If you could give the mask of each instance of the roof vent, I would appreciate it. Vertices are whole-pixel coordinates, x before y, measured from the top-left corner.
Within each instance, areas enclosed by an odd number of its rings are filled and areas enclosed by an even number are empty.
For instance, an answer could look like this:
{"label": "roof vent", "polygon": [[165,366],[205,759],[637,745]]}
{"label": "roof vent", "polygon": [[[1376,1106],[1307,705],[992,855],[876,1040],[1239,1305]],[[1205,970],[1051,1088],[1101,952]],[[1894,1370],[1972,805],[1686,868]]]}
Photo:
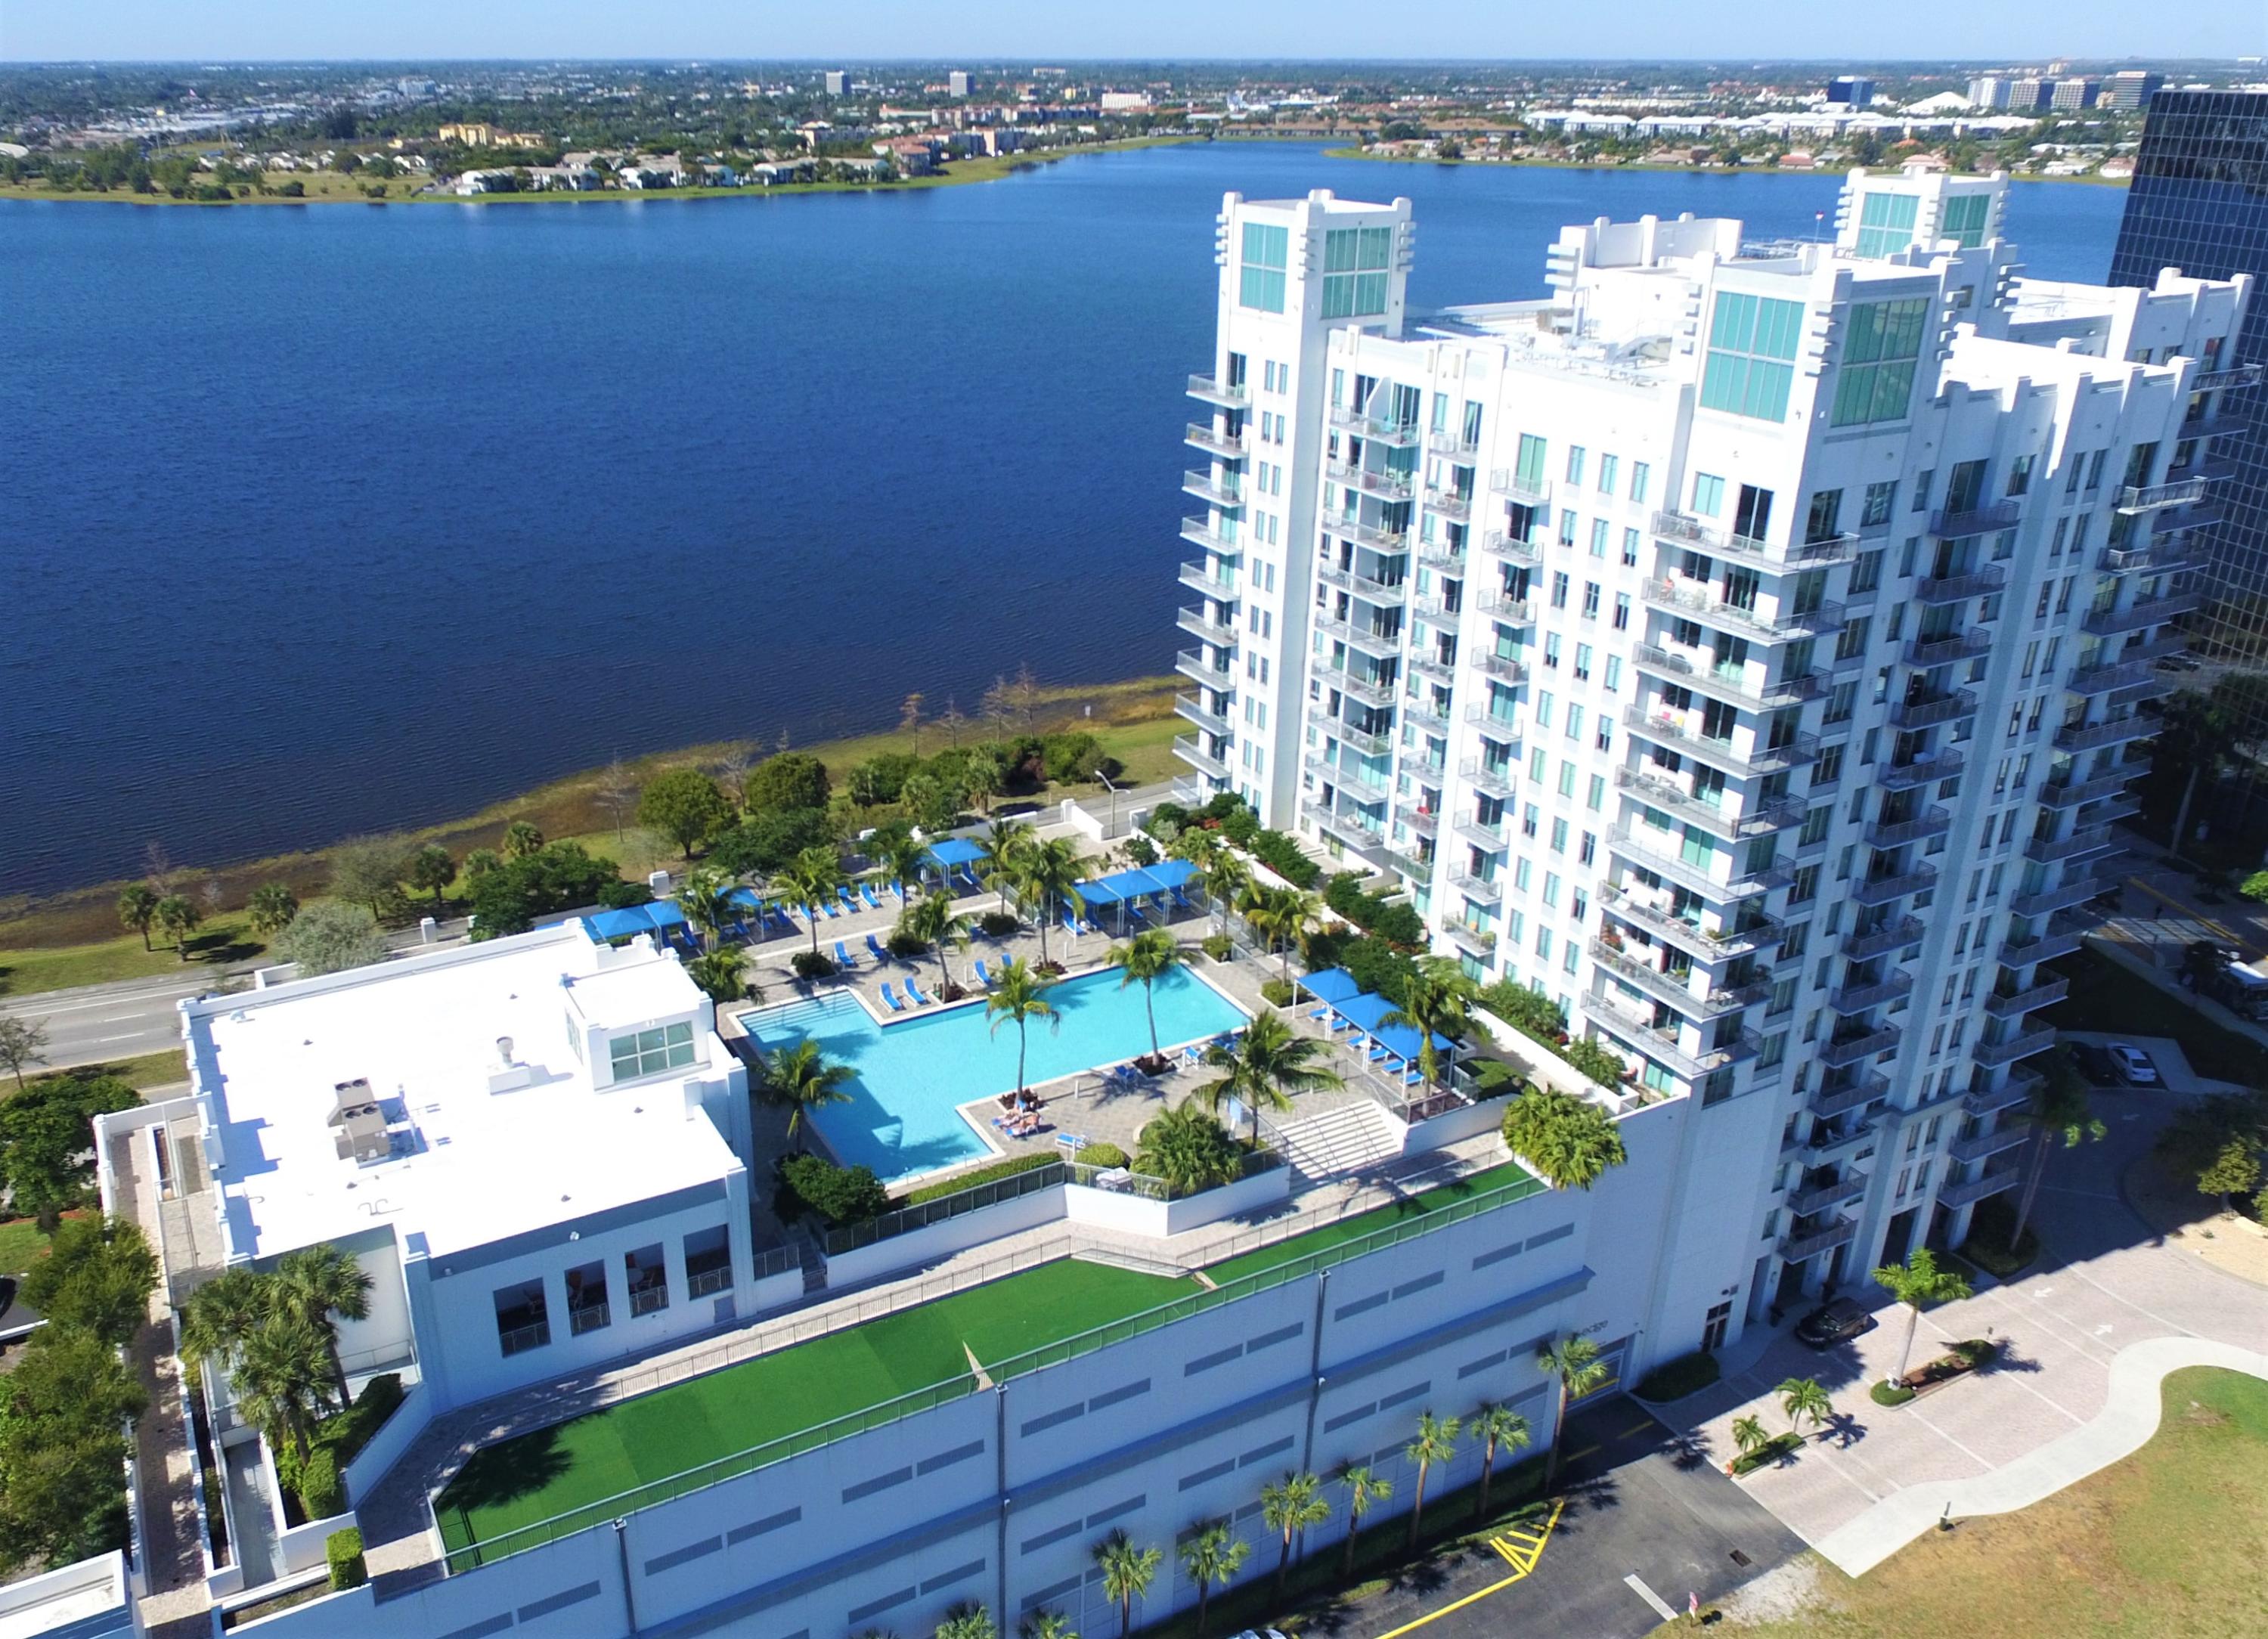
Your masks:
{"label": "roof vent", "polygon": [[393,1149],[385,1117],[366,1078],[359,1078],[335,1085],[335,1104],[327,1122],[333,1128],[337,1157],[364,1164],[387,1159]]}

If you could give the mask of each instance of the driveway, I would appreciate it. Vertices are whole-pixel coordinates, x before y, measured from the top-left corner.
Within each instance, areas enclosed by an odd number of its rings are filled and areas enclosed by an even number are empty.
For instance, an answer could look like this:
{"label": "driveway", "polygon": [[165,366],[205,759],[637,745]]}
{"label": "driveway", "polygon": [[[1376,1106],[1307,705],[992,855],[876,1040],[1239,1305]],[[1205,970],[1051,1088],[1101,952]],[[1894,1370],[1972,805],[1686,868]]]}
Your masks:
{"label": "driveway", "polygon": [[[2268,1291],[2168,1246],[2125,1202],[2119,1181],[2129,1164],[2148,1151],[2176,1100],[2168,1095],[2105,1091],[2094,1103],[2110,1134],[2101,1143],[2052,1153],[2034,1213],[2045,1251],[2031,1269],[2008,1283],[1985,1283],[1971,1298],[1924,1314],[1912,1352],[1917,1363],[1960,1338],[1991,1336],[2005,1349],[1997,1365],[1893,1409],[1874,1406],[1867,1390],[1895,1369],[1907,1319],[1885,1300],[1875,1331],[1822,1355],[1783,1334],[1719,1385],[1664,1410],[1720,1464],[1737,1450],[1729,1430],[1735,1416],[1756,1415],[1774,1432],[1788,1426],[1771,1390],[1786,1377],[1815,1377],[1832,1395],[1837,1415],[1796,1458],[1742,1481],[1747,1492],[1815,1546],[1896,1492],[1984,1474],[2096,1418],[2108,1403],[2110,1363],[2122,1349],[2151,1338],[2195,1336],[2257,1351],[2268,1349]],[[1863,1302],[1881,1294],[1870,1286],[1846,1289]]]}

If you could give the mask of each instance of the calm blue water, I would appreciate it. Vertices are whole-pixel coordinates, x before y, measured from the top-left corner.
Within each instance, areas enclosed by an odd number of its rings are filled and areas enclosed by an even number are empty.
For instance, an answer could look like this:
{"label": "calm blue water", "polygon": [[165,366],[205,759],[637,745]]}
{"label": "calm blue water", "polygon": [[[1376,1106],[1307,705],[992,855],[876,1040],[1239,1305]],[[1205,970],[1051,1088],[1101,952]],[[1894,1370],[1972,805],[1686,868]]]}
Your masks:
{"label": "calm blue water", "polygon": [[[732,737],[809,739],[889,724],[909,688],[971,708],[991,677],[1028,663],[1044,681],[1161,673],[1171,665],[1185,374],[1210,363],[1220,193],[1411,195],[1420,227],[1413,305],[1543,294],[1543,250],[1564,221],[1655,212],[1745,215],[1758,235],[1805,234],[1835,202],[1835,178],[1432,167],[1328,160],[1309,146],[1219,144],[1079,158],[997,183],[912,195],[500,207],[156,209],[0,202],[0,401],[11,407],[0,499],[0,739],[11,794],[0,809],[0,894],[135,871],[150,838],[182,860],[216,863],[452,815],[610,756]],[[2102,277],[2124,197],[2113,188],[2021,187],[2012,224],[2042,276]]]}
{"label": "calm blue water", "polygon": [[[956,1107],[1015,1089],[1018,1042],[1015,1025],[1005,1020],[994,1033],[981,1003],[928,1011],[880,1025],[847,991],[828,996],[741,1016],[744,1028],[766,1050],[813,1038],[828,1060],[854,1069],[850,1102],[822,1108],[810,1116],[843,1165],[865,1165],[887,1183],[982,1156],[988,1150]],[[1057,1029],[1035,1020],[1028,1027],[1026,1084],[1032,1085],[1145,1055],[1152,1043],[1141,985],[1123,986],[1116,972],[1103,972],[1057,984],[1046,995],[1057,1014]],[[1158,1040],[1167,1050],[1243,1025],[1247,1017],[1216,989],[1185,969],[1174,969],[1153,984]]]}

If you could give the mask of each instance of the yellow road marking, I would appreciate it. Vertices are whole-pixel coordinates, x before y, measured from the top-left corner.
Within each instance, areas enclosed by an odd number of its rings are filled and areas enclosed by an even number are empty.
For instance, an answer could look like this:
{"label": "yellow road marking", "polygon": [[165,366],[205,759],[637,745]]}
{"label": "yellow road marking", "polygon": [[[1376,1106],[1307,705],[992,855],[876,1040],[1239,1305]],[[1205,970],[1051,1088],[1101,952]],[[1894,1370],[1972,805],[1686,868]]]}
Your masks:
{"label": "yellow road marking", "polygon": [[1617,1441],[1624,1440],[1646,1430],[1651,1427],[1653,1420],[1649,1417],[1645,1419],[1617,1434],[1615,1437]]}
{"label": "yellow road marking", "polygon": [[1491,1546],[1513,1567],[1513,1575],[1384,1634],[1375,1639],[1396,1639],[1441,1617],[1474,1604],[1518,1583],[1533,1571],[1565,1506],[1565,1497],[1556,1501],[1539,1533],[1530,1533],[1534,1547],[1519,1547],[1506,1540],[1515,1532],[1509,1532],[1491,1540]]}
{"label": "yellow road marking", "polygon": [[2249,958],[2256,952],[2253,942],[2217,920],[2210,917],[2164,893],[2138,877],[2129,877],[2126,886],[2145,893],[2177,911],[2183,917],[2195,922],[2218,935],[2225,941],[2245,950]]}

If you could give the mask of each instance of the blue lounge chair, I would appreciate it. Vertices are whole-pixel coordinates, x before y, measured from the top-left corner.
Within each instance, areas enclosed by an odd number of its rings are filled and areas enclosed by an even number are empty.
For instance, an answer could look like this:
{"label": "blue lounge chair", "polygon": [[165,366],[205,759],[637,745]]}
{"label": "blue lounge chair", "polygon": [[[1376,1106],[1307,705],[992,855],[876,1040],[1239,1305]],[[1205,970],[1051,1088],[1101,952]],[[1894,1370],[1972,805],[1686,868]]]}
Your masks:
{"label": "blue lounge chair", "polygon": [[836,940],[834,944],[835,955],[838,967],[847,970],[855,968],[856,965],[843,940]]}
{"label": "blue lounge chair", "polygon": [[892,1012],[902,1012],[906,1011],[905,1004],[900,1000],[889,981],[884,981],[880,987],[880,993],[884,1001]]}
{"label": "blue lounge chair", "polygon": [[860,883],[858,891],[867,908],[871,909],[879,910],[883,908],[871,884]]}
{"label": "blue lounge chair", "polygon": [[974,963],[974,969],[982,987],[988,989],[991,988],[995,982],[993,978],[988,971],[984,960],[977,958]]}
{"label": "blue lounge chair", "polygon": [[[836,902],[829,900],[822,900],[820,909],[829,918],[839,918],[843,914],[842,908]],[[818,913],[814,912],[814,916],[815,921]]]}
{"label": "blue lounge chair", "polygon": [[877,962],[887,962],[890,959],[887,948],[880,944],[873,933],[870,932],[865,936],[865,944],[870,952]]}
{"label": "blue lounge chair", "polygon": [[838,897],[844,908],[854,913],[861,908],[861,905],[850,885],[839,885],[837,890]]}
{"label": "blue lounge chair", "polygon": [[907,996],[912,1003],[917,1005],[929,1005],[932,1000],[918,989],[911,977],[903,980],[903,987]]}

